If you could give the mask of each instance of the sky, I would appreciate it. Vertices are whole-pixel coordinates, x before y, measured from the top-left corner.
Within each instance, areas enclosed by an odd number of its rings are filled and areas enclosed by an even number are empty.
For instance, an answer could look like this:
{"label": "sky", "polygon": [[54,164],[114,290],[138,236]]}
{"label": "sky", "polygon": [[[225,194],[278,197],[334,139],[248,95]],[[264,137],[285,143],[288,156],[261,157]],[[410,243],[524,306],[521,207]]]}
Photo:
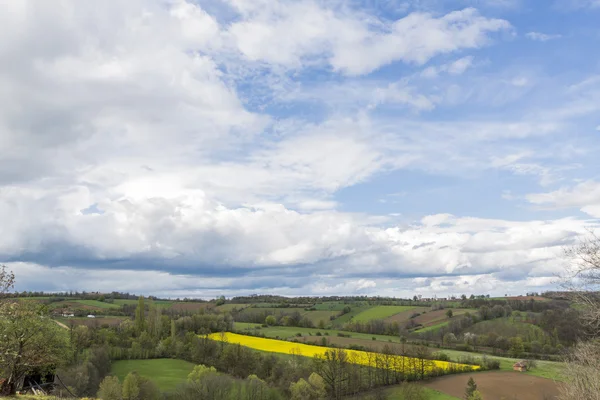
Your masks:
{"label": "sky", "polygon": [[216,297],[254,294],[311,295],[451,296],[466,293],[503,295],[555,289],[566,262],[562,251],[600,224],[600,0],[293,0],[161,0],[45,1],[2,1],[0,54],[0,261],[16,273],[18,290],[126,291],[164,297]]}

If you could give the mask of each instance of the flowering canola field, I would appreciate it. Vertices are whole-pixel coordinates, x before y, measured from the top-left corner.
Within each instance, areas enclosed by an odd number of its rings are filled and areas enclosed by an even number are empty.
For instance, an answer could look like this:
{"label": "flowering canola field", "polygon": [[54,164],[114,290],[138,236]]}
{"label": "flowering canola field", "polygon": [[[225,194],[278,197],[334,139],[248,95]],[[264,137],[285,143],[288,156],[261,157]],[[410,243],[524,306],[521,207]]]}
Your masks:
{"label": "flowering canola field", "polygon": [[[423,368],[426,373],[430,373],[434,370],[441,372],[471,371],[481,369],[478,366],[434,360],[423,360],[411,357],[405,357],[398,355],[383,355],[379,353],[355,350],[344,349],[347,356],[347,361],[350,363],[380,368],[387,368],[402,372]],[[222,333],[215,333],[208,335],[209,340],[222,341],[232,344],[238,344],[258,350],[269,352],[298,355],[309,357],[318,357],[323,358],[326,352],[335,348],[306,344],[237,334],[228,332]]]}

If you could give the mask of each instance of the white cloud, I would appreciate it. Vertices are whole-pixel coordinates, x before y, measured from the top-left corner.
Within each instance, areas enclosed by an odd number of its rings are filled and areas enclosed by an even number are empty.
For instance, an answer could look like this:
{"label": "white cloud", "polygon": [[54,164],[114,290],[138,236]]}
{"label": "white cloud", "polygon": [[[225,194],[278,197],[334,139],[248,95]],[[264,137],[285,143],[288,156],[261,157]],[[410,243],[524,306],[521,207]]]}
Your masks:
{"label": "white cloud", "polygon": [[464,73],[468,69],[472,67],[474,58],[473,56],[467,56],[458,59],[450,63],[439,65],[441,66],[432,66],[428,67],[421,72],[421,76],[425,78],[434,78],[439,76],[442,72],[446,72],[451,75],[459,75]]}
{"label": "white cloud", "polygon": [[[91,3],[71,0],[53,4],[12,1],[0,18],[6,33],[0,39],[0,213],[4,235],[0,239],[0,261],[12,260],[22,286],[68,289],[142,291],[176,296],[280,290],[284,294],[410,293],[413,275],[460,275],[471,289],[488,278],[503,268],[521,268],[542,278],[552,273],[546,263],[558,246],[580,232],[584,221],[570,220],[516,222],[468,218],[447,214],[430,215],[409,226],[389,216],[412,215],[409,209],[386,216],[344,212],[336,193],[398,169],[462,177],[501,167],[518,174],[553,175],[558,169],[534,159],[525,142],[562,132],[564,120],[595,112],[597,102],[588,101],[537,113],[423,119],[421,115],[449,104],[444,79],[426,81],[416,72],[390,80],[362,76],[393,62],[422,65],[443,54],[449,61],[421,74],[451,79],[473,67],[475,58],[463,52],[490,44],[493,34],[511,30],[508,21],[484,17],[473,9],[436,14],[414,13],[392,22],[349,8],[318,2],[229,1],[237,15],[234,19],[218,18],[196,3],[182,1],[106,1]],[[587,80],[571,90],[571,95],[588,94],[595,82]],[[436,279],[420,282],[426,291],[436,290]],[[318,69],[324,80],[302,81]],[[384,197],[390,203],[403,193]],[[595,214],[593,202],[584,206]]]}
{"label": "white cloud", "polygon": [[569,188],[565,187],[552,192],[530,194],[526,196],[527,200],[533,204],[555,208],[580,208],[581,211],[595,217],[600,218],[600,183],[592,180],[588,180]]}
{"label": "white cloud", "polygon": [[260,7],[247,6],[235,1],[234,4],[247,19],[232,24],[229,31],[241,52],[251,60],[278,64],[288,67],[298,68],[304,63],[320,62],[320,54],[329,54],[328,63],[337,71],[350,75],[363,75],[395,61],[422,64],[439,54],[443,54],[465,49],[482,47],[490,41],[488,34],[510,29],[510,24],[506,20],[485,18],[472,8],[452,12],[438,18],[426,13],[413,13],[392,23],[388,23],[349,12],[340,13],[308,1],[292,3],[261,3]]}
{"label": "white cloud", "polygon": [[526,37],[532,40],[544,42],[555,39],[559,39],[563,36],[559,34],[548,34],[537,32],[528,32],[527,34],[526,32]]}

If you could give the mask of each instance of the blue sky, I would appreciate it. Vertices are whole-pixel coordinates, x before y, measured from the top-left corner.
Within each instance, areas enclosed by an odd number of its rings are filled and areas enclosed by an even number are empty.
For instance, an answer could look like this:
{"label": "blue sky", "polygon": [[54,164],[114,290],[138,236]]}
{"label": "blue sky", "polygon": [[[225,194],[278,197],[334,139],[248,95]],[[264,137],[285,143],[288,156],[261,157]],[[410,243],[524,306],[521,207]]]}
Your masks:
{"label": "blue sky", "polygon": [[286,295],[373,294],[396,296],[522,293],[556,288],[556,276],[566,267],[561,251],[589,229],[597,229],[600,216],[600,27],[600,3],[596,0],[528,1],[523,0],[253,1],[132,0],[88,3],[72,0],[57,6],[24,1],[11,3],[0,20],[7,33],[0,41],[0,216],[4,227],[0,245],[0,261],[16,272],[19,290],[119,290],[173,297],[273,293]]}

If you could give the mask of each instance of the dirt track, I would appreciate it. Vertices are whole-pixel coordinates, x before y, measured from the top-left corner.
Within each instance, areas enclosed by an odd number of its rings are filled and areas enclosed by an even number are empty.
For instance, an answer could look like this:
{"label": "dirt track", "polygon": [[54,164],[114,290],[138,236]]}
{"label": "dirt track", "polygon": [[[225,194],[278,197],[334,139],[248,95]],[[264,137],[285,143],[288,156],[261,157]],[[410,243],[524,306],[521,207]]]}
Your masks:
{"label": "dirt track", "polygon": [[440,391],[459,398],[463,398],[469,377],[473,377],[478,387],[478,389],[486,400],[554,400],[558,394],[558,389],[557,384],[553,381],[548,379],[532,376],[517,372],[496,371],[469,374],[451,375],[438,378],[424,384],[424,386]]}

